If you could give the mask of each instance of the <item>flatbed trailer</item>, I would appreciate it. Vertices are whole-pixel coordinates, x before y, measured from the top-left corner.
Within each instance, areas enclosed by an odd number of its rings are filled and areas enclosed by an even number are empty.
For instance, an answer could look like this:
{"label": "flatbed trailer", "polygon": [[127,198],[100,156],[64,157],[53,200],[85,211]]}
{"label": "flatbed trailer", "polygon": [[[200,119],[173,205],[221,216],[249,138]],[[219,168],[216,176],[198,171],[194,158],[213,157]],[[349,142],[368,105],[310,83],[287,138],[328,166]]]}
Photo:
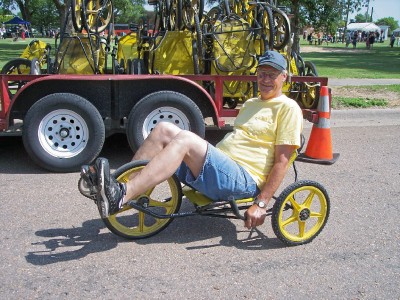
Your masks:
{"label": "flatbed trailer", "polygon": [[[238,114],[238,108],[224,108],[223,85],[225,81],[235,81],[252,82],[256,88],[256,76],[242,75],[185,75],[181,76],[165,75],[0,75],[0,136],[22,135],[24,146],[29,156],[41,167],[54,172],[70,172],[79,170],[80,166],[91,162],[96,158],[102,149],[106,137],[119,132],[125,133],[132,151],[136,150],[158,122],[167,121],[205,137],[205,130],[231,129],[230,125],[225,122],[225,118],[234,117]],[[291,76],[291,82],[309,82],[318,83],[322,86],[328,86],[328,79],[324,77]],[[303,118],[313,123],[318,123],[318,114],[315,110],[303,109]],[[21,86],[15,94],[10,93],[10,84],[16,84]],[[204,82],[213,87],[211,92],[204,88]],[[258,94],[254,87],[253,95]]]}

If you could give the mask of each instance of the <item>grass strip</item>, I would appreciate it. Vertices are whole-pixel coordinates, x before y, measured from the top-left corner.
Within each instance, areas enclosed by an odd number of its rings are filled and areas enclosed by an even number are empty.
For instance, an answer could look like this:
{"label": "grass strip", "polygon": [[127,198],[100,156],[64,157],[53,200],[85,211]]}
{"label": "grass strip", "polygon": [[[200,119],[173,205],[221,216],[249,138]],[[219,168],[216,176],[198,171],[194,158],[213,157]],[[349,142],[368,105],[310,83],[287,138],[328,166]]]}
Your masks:
{"label": "grass strip", "polygon": [[347,97],[333,97],[332,102],[332,108],[337,109],[339,109],[345,107],[350,108],[363,108],[380,107],[384,107],[388,106],[388,101],[383,99],[370,99],[358,97],[357,98]]}

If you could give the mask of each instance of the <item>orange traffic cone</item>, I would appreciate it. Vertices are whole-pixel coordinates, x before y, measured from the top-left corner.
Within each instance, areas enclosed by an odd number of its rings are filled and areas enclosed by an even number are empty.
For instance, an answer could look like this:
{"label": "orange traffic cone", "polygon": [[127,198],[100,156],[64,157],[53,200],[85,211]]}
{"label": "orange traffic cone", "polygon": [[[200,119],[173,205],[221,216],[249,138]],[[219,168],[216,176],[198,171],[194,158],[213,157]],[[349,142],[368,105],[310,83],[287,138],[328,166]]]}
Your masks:
{"label": "orange traffic cone", "polygon": [[332,142],[330,128],[330,114],[329,95],[329,91],[327,86],[322,86],[320,92],[320,97],[317,110],[319,119],[318,120],[318,124],[314,124],[312,129],[305,153],[304,154],[300,154],[297,160],[301,161],[314,163],[321,164],[332,164],[338,159],[339,155],[338,153],[332,153]]}

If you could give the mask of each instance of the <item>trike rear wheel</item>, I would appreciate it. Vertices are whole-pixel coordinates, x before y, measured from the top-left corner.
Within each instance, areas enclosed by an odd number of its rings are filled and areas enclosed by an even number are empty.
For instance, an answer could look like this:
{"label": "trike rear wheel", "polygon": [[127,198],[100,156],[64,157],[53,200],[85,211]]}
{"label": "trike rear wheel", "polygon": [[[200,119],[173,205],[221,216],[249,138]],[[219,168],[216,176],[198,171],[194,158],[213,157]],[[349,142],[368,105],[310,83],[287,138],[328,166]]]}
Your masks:
{"label": "trike rear wheel", "polygon": [[274,232],[279,239],[286,244],[291,246],[305,244],[311,242],[323,229],[328,219],[330,210],[330,202],[329,197],[324,187],[320,184],[316,182],[307,180],[303,180],[294,183],[284,189],[274,204],[271,221]]}
{"label": "trike rear wheel", "polygon": [[[119,212],[103,220],[108,229],[115,234],[127,239],[138,239],[150,237],[158,233],[167,227],[174,218],[159,219],[127,206]],[[180,183],[175,175],[151,189],[141,196],[149,199],[148,209],[159,214],[173,214],[179,211],[182,199],[182,191]],[[140,172],[146,165],[148,161],[133,161],[122,166],[115,171],[113,175],[120,182],[127,182],[130,176],[135,173]]]}

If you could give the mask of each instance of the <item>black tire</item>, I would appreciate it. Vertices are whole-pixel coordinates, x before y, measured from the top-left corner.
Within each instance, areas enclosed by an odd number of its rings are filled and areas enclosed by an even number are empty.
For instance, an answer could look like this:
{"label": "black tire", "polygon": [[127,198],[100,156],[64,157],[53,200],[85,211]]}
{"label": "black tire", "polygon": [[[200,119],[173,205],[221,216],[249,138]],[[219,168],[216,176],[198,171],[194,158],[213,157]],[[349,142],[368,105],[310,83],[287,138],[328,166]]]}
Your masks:
{"label": "black tire", "polygon": [[292,51],[292,56],[294,59],[295,60],[298,71],[299,76],[305,76],[305,63],[302,57],[296,53],[297,52]]}
{"label": "black tire", "polygon": [[[30,74],[31,66],[31,60],[23,58],[18,58],[10,61],[4,65],[1,71],[1,74],[12,75],[26,75]],[[24,81],[8,81],[7,84],[8,84],[8,88],[9,96],[12,97],[12,95],[16,93],[22,86],[26,84],[26,82]]]}
{"label": "black tire", "polygon": [[[195,21],[194,19],[195,11],[192,6],[192,1],[188,0],[184,0],[182,17],[183,21],[183,25],[189,30],[191,31],[195,30]],[[197,13],[199,21],[199,23],[201,22],[204,10],[204,0],[196,0],[197,9]]]}
{"label": "black tire", "polygon": [[195,103],[191,99],[184,95],[173,91],[160,91],[148,95],[143,98],[134,106],[129,115],[127,126],[127,136],[130,147],[135,152],[140,147],[144,140],[155,126],[160,122],[164,121],[172,123],[183,129],[189,130],[204,138],[205,134],[205,126],[203,116],[201,111]]}
{"label": "black tire", "polygon": [[263,53],[268,50],[272,50],[274,46],[275,28],[274,23],[274,19],[273,14],[271,8],[265,5],[259,11],[257,18],[258,20],[258,25],[261,26],[261,30],[260,34],[261,38],[260,45],[261,47],[259,55],[265,54]]}
{"label": "black tire", "polygon": [[18,58],[10,61],[6,63],[3,67],[1,71],[1,74],[11,74],[13,75],[30,74],[31,60],[23,58]]}
{"label": "black tire", "polygon": [[[320,83],[312,82],[307,82],[302,84],[301,103],[302,107],[308,109],[313,109],[317,108],[319,100],[320,94]],[[306,76],[310,76],[317,77],[318,73],[316,67],[312,62],[307,61],[306,60],[304,64],[305,68],[304,75]]]}
{"label": "black tire", "polygon": [[171,4],[170,15],[170,20],[171,30],[175,30],[178,31],[183,29],[182,20],[182,10],[183,12],[182,4],[182,0],[172,0]]}
{"label": "black tire", "polygon": [[197,59],[199,67],[199,74],[203,72],[203,68],[202,64],[203,60],[203,40],[201,28],[200,24],[200,20],[198,14],[196,14],[194,15],[194,19],[196,34],[196,43]]}
{"label": "black tire", "polygon": [[289,43],[291,35],[290,26],[289,20],[286,14],[275,8],[274,9],[273,13],[274,25],[274,35],[275,35],[273,47],[276,50],[282,50]]}
{"label": "black tire", "polygon": [[76,32],[80,33],[82,31],[83,27],[83,13],[82,9],[85,0],[71,0],[71,17],[73,26]]}
{"label": "black tire", "polygon": [[107,27],[112,20],[113,12],[113,4],[111,0],[99,0],[95,1],[91,0],[82,0],[85,5],[84,10],[82,14],[83,18],[83,26],[88,32],[97,34],[103,32]]}
{"label": "black tire", "polygon": [[221,19],[223,15],[223,13],[220,7],[219,6],[215,6],[210,9],[207,14],[207,20],[208,18],[211,22],[215,22],[217,20]]}
{"label": "black tire", "polygon": [[200,64],[197,47],[197,42],[194,38],[192,41],[192,56],[193,60],[194,74],[200,74]]}
{"label": "black tire", "polygon": [[98,156],[103,146],[105,138],[105,127],[101,116],[97,109],[89,102],[85,99],[75,94],[63,93],[55,93],[44,97],[34,104],[29,110],[25,117],[22,137],[25,148],[30,157],[41,167],[54,172],[70,172],[79,170],[81,165],[90,163]]}
{"label": "black tire", "polygon": [[[140,212],[130,207],[126,207],[117,213],[103,220],[108,229],[115,234],[124,238],[132,240],[146,238],[155,235],[167,227],[173,220],[173,218],[159,219]],[[160,214],[173,214],[178,212],[180,208],[182,200],[182,191],[180,183],[174,174],[167,180],[150,189],[143,195],[142,199],[145,198],[149,200],[149,205],[148,209]],[[122,166],[115,171],[113,175],[119,182],[127,182],[129,175],[135,172],[140,172],[148,162],[146,161],[133,161]]]}
{"label": "black tire", "polygon": [[304,63],[305,67],[305,76],[313,76],[318,77],[318,73],[315,64],[309,61],[305,61]]}
{"label": "black tire", "polygon": [[169,22],[170,6],[170,0],[162,0],[164,1],[160,1],[160,26],[159,30],[162,31],[168,30],[170,26]]}
{"label": "black tire", "polygon": [[290,246],[305,244],[311,242],[323,229],[328,219],[330,211],[330,199],[324,187],[317,182],[306,180],[293,183],[283,190],[273,206],[271,221],[273,229],[276,235],[281,241]]}
{"label": "black tire", "polygon": [[226,97],[225,99],[224,97],[224,105],[227,105],[228,107],[228,108],[232,109],[236,108],[238,104],[238,100],[235,98]]}

